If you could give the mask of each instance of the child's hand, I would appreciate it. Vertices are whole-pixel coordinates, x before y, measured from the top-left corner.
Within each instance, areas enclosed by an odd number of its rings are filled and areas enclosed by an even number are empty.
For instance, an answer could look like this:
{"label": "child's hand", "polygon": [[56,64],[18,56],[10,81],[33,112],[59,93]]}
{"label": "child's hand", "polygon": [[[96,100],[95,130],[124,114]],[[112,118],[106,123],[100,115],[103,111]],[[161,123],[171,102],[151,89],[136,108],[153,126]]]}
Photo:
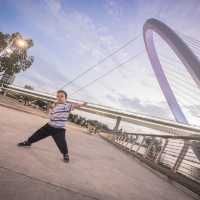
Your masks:
{"label": "child's hand", "polygon": [[84,106],[88,105],[87,104],[87,102],[85,102],[81,105]]}
{"label": "child's hand", "polygon": [[49,107],[49,109],[53,109],[55,107],[56,103],[51,103]]}

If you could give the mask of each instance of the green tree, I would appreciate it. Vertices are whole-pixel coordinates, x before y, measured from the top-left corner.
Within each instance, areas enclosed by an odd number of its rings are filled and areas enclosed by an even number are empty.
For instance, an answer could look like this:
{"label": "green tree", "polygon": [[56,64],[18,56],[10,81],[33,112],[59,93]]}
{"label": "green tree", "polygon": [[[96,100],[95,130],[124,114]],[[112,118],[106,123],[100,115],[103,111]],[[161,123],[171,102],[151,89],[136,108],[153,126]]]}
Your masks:
{"label": "green tree", "polygon": [[33,90],[35,89],[30,85],[24,85],[25,90],[26,89]]}
{"label": "green tree", "polygon": [[5,48],[6,48],[9,37],[9,34],[5,34],[1,32],[0,33],[0,51],[1,51]]}
{"label": "green tree", "polygon": [[[19,47],[17,43],[21,38],[22,41],[22,37],[20,33],[14,33],[10,35],[10,34],[0,32],[0,53],[1,51],[0,60],[0,73],[3,74],[13,75],[22,71],[24,71],[29,68],[32,64],[34,60],[35,59],[31,56],[28,56],[27,51],[29,48],[33,46],[33,41],[30,39],[24,40],[25,42],[23,47]],[[9,49],[9,53],[8,51]]]}

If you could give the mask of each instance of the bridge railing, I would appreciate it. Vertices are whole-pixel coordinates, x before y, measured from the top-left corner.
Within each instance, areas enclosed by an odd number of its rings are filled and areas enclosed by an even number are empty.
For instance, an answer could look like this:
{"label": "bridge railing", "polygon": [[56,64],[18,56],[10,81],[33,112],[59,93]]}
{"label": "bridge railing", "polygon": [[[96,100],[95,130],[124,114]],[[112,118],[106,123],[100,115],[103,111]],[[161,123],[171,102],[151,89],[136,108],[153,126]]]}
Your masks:
{"label": "bridge railing", "polygon": [[127,152],[128,152],[140,159],[153,168],[165,174],[170,178],[180,183],[196,193],[200,195],[200,135],[186,136],[159,135],[151,134],[123,133],[125,132],[112,132],[108,133],[102,132],[100,135],[105,139],[109,141]]}
{"label": "bridge railing", "polygon": [[[198,133],[200,132],[200,128],[199,127],[187,124],[181,124],[173,121],[147,116],[142,115],[114,109],[100,105],[90,103],[83,107],[84,108],[79,108],[79,110],[101,116],[116,120],[116,125],[119,117],[121,121],[142,126],[156,130],[181,135],[190,135],[194,133]],[[6,95],[7,93],[20,95],[28,97],[32,97],[36,99],[44,100],[50,102],[54,102],[56,98],[52,95],[37,91],[34,90],[34,91],[22,88],[17,86],[11,85],[4,85],[0,86],[0,93]],[[74,102],[78,102],[74,99],[69,99],[69,101]]]}

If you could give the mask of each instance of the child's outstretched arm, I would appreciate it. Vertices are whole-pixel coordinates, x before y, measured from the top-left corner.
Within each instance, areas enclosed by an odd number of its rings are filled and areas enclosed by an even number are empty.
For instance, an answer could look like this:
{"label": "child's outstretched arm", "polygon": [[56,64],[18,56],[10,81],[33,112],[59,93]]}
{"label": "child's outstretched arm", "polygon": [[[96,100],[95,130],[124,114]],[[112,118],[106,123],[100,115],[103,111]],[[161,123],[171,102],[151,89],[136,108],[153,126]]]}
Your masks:
{"label": "child's outstretched arm", "polygon": [[73,110],[87,105],[87,102],[83,102],[85,103],[71,103],[72,105],[72,109],[70,110]]}

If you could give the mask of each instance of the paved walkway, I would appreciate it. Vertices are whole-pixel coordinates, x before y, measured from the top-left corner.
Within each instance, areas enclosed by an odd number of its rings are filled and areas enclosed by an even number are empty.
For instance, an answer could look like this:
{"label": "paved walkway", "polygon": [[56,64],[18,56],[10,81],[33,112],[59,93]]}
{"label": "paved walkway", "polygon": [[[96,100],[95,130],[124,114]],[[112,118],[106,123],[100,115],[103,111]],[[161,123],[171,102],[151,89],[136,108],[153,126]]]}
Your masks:
{"label": "paved walkway", "polygon": [[176,187],[157,175],[147,168],[142,165],[136,160],[117,149],[97,136],[93,136],[86,134],[86,130],[72,124],[68,125],[68,132],[67,136],[70,150],[71,159],[71,163],[64,163],[61,156],[52,139],[48,138],[35,144],[29,149],[20,148],[16,146],[16,143],[26,138],[35,130],[46,122],[45,118],[0,106],[0,199],[5,200],[20,200],[24,199],[35,200],[62,200],[66,199],[73,200],[91,200],[95,199],[108,200],[171,200],[189,200],[193,199]]}
{"label": "paved walkway", "polygon": [[31,106],[24,106],[24,102],[20,102],[16,99],[5,96],[0,96],[0,105],[5,107],[12,108],[15,110],[24,111],[22,112],[30,113],[34,115],[40,116],[44,118],[48,118],[48,113],[46,113],[43,111],[39,109],[34,108]]}

